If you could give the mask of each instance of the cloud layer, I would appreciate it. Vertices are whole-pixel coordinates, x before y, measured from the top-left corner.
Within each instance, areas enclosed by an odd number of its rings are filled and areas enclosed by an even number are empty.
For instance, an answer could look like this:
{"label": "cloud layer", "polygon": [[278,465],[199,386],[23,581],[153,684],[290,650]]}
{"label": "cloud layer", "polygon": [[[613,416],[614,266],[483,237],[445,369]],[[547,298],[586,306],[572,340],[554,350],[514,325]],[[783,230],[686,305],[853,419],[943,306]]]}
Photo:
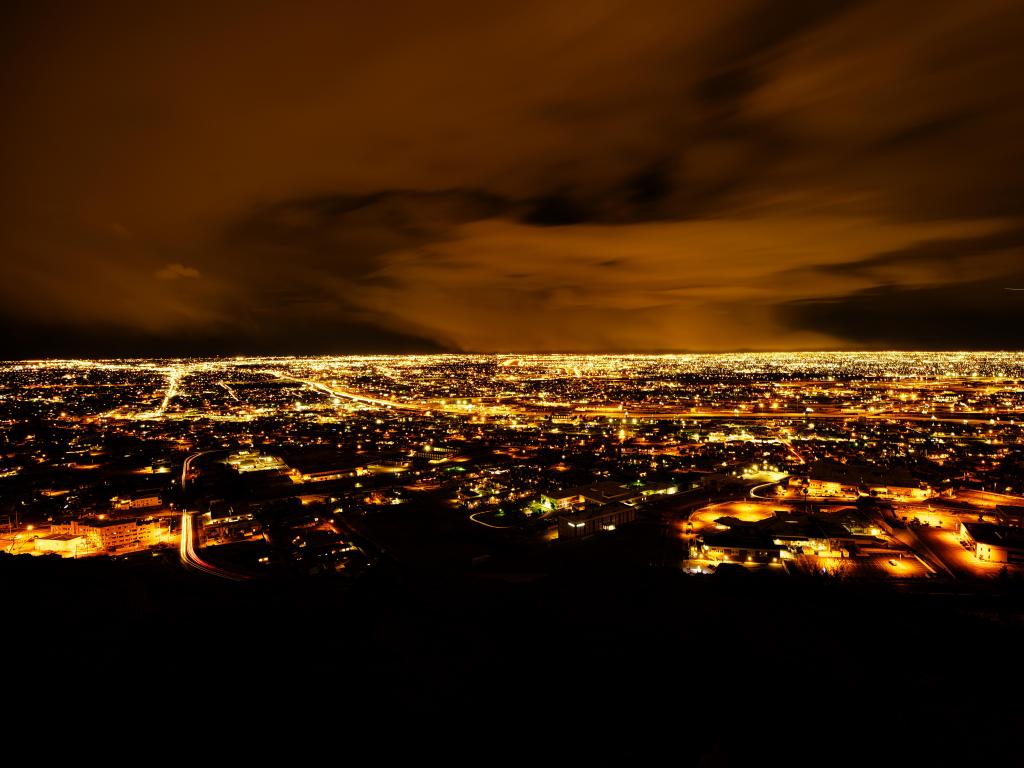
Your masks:
{"label": "cloud layer", "polygon": [[378,8],[329,3],[197,4],[37,3],[5,6],[0,86],[9,117],[0,127],[4,181],[0,191],[0,313],[10,332],[0,356],[435,350],[684,350],[915,347],[1021,348],[1021,293],[1002,289],[1024,285],[1024,93],[1024,10],[1009,0],[910,2],[666,2],[600,1],[562,4],[400,3]]}

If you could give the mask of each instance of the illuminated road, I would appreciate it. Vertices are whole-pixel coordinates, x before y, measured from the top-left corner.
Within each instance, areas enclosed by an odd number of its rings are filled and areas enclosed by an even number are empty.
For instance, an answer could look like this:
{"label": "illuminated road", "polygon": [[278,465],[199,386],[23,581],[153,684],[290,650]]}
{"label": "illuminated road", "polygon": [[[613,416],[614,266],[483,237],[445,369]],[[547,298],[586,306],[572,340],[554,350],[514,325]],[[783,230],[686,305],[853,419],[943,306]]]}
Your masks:
{"label": "illuminated road", "polygon": [[372,397],[364,394],[330,386],[322,382],[309,379],[298,379],[287,375],[279,371],[272,370],[266,371],[280,379],[302,384],[318,390],[333,397],[342,398],[375,406],[403,410],[424,411],[431,410],[429,406],[401,402]]}
{"label": "illuminated road", "polygon": [[334,397],[338,397],[376,406],[406,410],[430,410],[425,406],[420,406],[413,404],[371,397],[363,394],[329,386],[321,382],[310,380],[299,380],[299,381]]}
{"label": "illuminated road", "polygon": [[776,501],[779,499],[774,495],[770,497],[760,495],[758,491],[765,488],[777,487],[780,483],[776,482],[769,482],[754,487],[750,489],[750,497],[756,499],[763,500]]}
{"label": "illuminated road", "polygon": [[194,517],[192,513],[186,511],[182,513],[180,545],[179,549],[180,559],[184,566],[208,575],[214,576],[234,581],[246,581],[249,577],[219,568],[206,562],[197,554],[194,544],[195,539],[194,524]]}
{"label": "illuminated road", "polygon": [[230,385],[223,381],[217,383],[237,402],[241,402],[241,401],[234,389]]}
{"label": "illuminated road", "polygon": [[[975,412],[958,416],[954,413],[935,414],[918,411],[870,410],[820,407],[813,411],[748,410],[741,408],[703,409],[669,405],[655,409],[623,402],[614,406],[573,406],[569,403],[545,403],[539,401],[516,406],[507,404],[475,407],[455,406],[441,402],[419,403],[380,398],[370,394],[332,386],[316,380],[295,378],[277,370],[265,371],[281,379],[303,384],[332,396],[376,407],[424,413],[435,412],[467,414],[474,412],[489,416],[519,417],[527,420],[569,411],[584,416],[618,419],[627,418],[672,419],[732,419],[805,421],[848,420],[896,421],[972,425],[1009,426],[1015,423],[1019,415],[1014,413],[992,414],[996,417],[979,417]],[[786,438],[779,438],[778,442],[782,443],[801,465],[807,461]],[[545,405],[558,407],[545,409]]]}
{"label": "illuminated road", "polygon": [[491,528],[496,529],[503,530],[513,527],[511,526],[499,526],[488,523],[481,520],[477,519],[477,516],[485,513],[487,510],[475,513],[469,516],[469,518],[472,522]]}
{"label": "illuminated road", "polygon": [[805,464],[807,463],[803,456],[796,450],[788,439],[782,437],[778,438],[780,444],[784,445],[793,457],[801,464]]}
{"label": "illuminated road", "polygon": [[205,455],[217,452],[221,449],[215,449],[194,453],[186,458],[183,463],[181,478],[181,490],[185,492],[189,473],[191,467],[191,463],[196,459],[204,455]]}
{"label": "illuminated road", "polygon": [[168,384],[163,398],[156,410],[149,412],[139,414],[138,418],[145,419],[162,418],[166,413],[168,407],[173,398],[177,395],[180,381],[189,373],[185,366],[174,366],[168,369]]}
{"label": "illuminated road", "polygon": [[[517,412],[512,409],[498,407],[480,408],[472,406],[446,404],[442,402],[415,403],[377,398],[366,394],[332,386],[314,380],[292,379],[324,392],[331,396],[378,407],[406,411],[412,411],[428,415],[432,413],[450,413],[464,415],[479,413],[489,415],[513,415]],[[521,413],[527,415],[535,412],[524,409]]]}
{"label": "illuminated road", "polygon": [[1012,417],[990,418],[980,418],[973,415],[965,416],[948,415],[936,416],[910,412],[821,409],[808,414],[804,411],[748,411],[740,409],[694,410],[685,407],[648,410],[641,407],[632,408],[624,404],[622,407],[594,408],[577,407],[575,411],[590,416],[609,418],[690,419],[715,419],[812,421],[865,419],[879,421],[903,421],[998,426],[1011,426],[1020,418],[1018,413]]}

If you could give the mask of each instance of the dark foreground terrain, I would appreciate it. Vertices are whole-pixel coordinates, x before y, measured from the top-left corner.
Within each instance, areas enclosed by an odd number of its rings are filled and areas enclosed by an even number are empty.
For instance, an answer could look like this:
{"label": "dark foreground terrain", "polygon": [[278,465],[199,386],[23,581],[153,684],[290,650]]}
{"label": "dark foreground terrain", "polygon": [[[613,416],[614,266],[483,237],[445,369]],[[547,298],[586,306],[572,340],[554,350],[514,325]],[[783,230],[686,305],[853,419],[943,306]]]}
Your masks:
{"label": "dark foreground terrain", "polygon": [[387,562],[356,584],[313,578],[231,584],[178,570],[169,554],[128,561],[0,557],[0,583],[4,584],[3,681],[10,728],[23,740],[60,732],[68,744],[92,733],[91,753],[131,758],[176,753],[185,761],[242,763],[284,754],[289,763],[436,764],[752,765],[853,763],[878,765],[981,764],[990,758],[1013,765],[1020,756],[1024,590],[1011,579],[981,591],[946,587],[939,594],[822,580],[721,573],[709,578],[623,566],[610,570],[579,565],[538,575],[403,569]]}

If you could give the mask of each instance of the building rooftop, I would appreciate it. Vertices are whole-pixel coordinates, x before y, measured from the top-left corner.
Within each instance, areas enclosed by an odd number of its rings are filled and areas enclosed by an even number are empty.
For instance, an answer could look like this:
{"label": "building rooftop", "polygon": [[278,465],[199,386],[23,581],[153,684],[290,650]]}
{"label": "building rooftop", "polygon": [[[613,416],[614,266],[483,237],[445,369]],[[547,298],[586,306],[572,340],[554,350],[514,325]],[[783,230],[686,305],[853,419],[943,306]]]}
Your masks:
{"label": "building rooftop", "polygon": [[586,485],[573,487],[558,492],[544,494],[550,498],[561,499],[579,497],[598,503],[609,503],[640,495],[640,491],[613,480],[606,480]]}
{"label": "building rooftop", "polygon": [[1024,533],[1021,529],[987,523],[963,523],[968,533],[978,543],[993,546],[1009,548],[1024,549]]}
{"label": "building rooftop", "polygon": [[996,508],[998,515],[1005,520],[1011,520],[1019,524],[1024,520],[1024,506],[1014,505],[997,505]]}
{"label": "building rooftop", "polygon": [[79,526],[99,528],[110,527],[122,525],[136,525],[140,522],[139,518],[132,517],[130,518],[120,518],[114,517],[112,518],[86,518],[78,521]]}
{"label": "building rooftop", "polygon": [[805,474],[814,479],[826,482],[834,482],[862,486],[891,486],[917,488],[921,483],[902,467],[887,469],[864,463],[846,463],[830,460],[815,461],[807,467]]}
{"label": "building rooftop", "polygon": [[754,548],[758,549],[780,551],[783,547],[774,543],[771,534],[762,530],[752,530],[748,528],[744,529],[708,532],[701,537],[702,541],[710,547],[729,548]]}
{"label": "building rooftop", "polygon": [[765,527],[772,531],[774,537],[779,538],[840,539],[848,539],[854,537],[839,521],[816,515],[784,514],[777,514],[777,516],[764,521]]}
{"label": "building rooftop", "polygon": [[607,516],[616,514],[626,510],[632,511],[634,509],[620,502],[614,502],[602,505],[589,505],[580,510],[559,514],[560,518],[570,519],[577,522],[598,519]]}
{"label": "building rooftop", "polygon": [[305,474],[336,470],[341,471],[365,466],[369,459],[366,455],[357,454],[353,451],[347,451],[339,449],[312,449],[310,450],[297,450],[283,451],[281,458],[289,466]]}

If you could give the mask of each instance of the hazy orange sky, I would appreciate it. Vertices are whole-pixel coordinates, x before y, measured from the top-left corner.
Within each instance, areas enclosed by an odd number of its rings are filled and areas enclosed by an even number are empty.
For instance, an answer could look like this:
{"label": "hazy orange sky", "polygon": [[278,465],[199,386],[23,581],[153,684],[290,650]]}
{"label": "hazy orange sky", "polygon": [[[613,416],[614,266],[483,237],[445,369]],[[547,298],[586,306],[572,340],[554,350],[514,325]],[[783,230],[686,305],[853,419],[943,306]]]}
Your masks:
{"label": "hazy orange sky", "polygon": [[916,2],[646,1],[528,2],[83,2],[6,2],[0,12],[3,180],[0,201],[0,312],[7,331],[0,357],[404,351],[613,351],[851,348],[1023,348],[1022,293],[1005,289],[1024,285],[1024,6],[1009,0]]}

